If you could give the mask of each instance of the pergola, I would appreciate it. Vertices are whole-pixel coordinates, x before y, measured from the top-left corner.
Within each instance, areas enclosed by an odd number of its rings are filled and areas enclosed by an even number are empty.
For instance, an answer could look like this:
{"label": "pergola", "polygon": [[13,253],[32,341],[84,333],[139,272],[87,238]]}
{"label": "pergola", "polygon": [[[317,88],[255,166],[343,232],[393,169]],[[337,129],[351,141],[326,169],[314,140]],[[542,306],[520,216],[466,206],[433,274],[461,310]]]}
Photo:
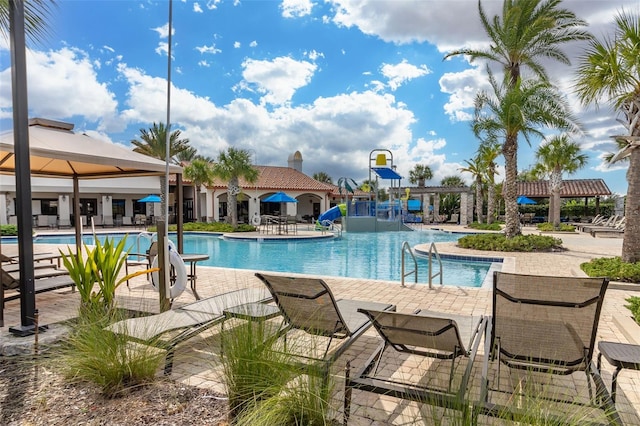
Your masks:
{"label": "pergola", "polygon": [[[561,198],[585,198],[585,206],[587,206],[589,198],[596,198],[596,212],[599,213],[599,204],[600,196],[608,196],[612,194],[610,190],[603,179],[569,179],[564,180],[560,194]],[[540,181],[518,182],[517,187],[518,195],[533,198],[547,198],[551,197],[548,180],[538,180]]]}
{"label": "pergola", "polygon": [[[134,152],[121,145],[103,141],[81,134],[72,132],[73,124],[36,118],[30,120],[28,129],[30,172],[30,176],[65,178],[73,180],[73,210],[76,241],[76,248],[80,253],[82,246],[82,229],[79,200],[79,180],[145,176],[164,176],[167,170],[167,165],[164,161]],[[20,250],[20,275],[27,278],[21,281],[21,306],[22,326],[27,327],[33,324],[33,309],[35,309],[35,294],[25,288],[25,283],[32,274],[24,273],[33,269],[33,250],[31,242],[31,249],[26,251]],[[15,136],[13,131],[0,133],[0,174],[16,176]],[[182,167],[169,164],[168,173],[176,175],[175,193],[177,202],[178,250],[182,253]],[[24,223],[31,224],[30,208],[18,213],[19,224]],[[16,193],[17,199],[31,197],[30,186],[28,195],[21,193],[19,184]],[[31,204],[31,200],[22,199],[22,205]],[[26,244],[20,238],[23,234],[19,233],[19,244]]]}

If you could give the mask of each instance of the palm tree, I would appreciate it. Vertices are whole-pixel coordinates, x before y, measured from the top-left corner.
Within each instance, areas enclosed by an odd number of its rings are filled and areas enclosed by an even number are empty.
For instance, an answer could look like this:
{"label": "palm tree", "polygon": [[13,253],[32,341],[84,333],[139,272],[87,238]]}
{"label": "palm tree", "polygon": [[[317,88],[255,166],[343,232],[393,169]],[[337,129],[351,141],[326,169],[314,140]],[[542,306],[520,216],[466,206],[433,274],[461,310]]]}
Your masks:
{"label": "palm tree", "polygon": [[237,198],[241,191],[239,184],[239,179],[242,178],[249,183],[255,183],[259,176],[259,171],[252,165],[251,154],[248,150],[229,147],[226,152],[221,150],[216,163],[213,168],[213,175],[227,182],[228,208],[228,215],[231,219],[231,224],[236,228],[238,223],[237,210]]}
{"label": "palm tree", "polygon": [[540,60],[553,59],[570,66],[570,59],[558,48],[560,44],[581,40],[591,40],[591,35],[580,28],[588,25],[585,21],[577,18],[573,12],[559,7],[561,0],[503,0],[502,19],[496,16],[490,21],[485,13],[479,0],[478,5],[481,22],[491,44],[487,50],[464,49],[456,50],[446,55],[444,59],[457,55],[468,55],[472,63],[476,59],[484,59],[501,64],[511,87],[515,86],[521,74],[521,67],[526,66],[540,79],[544,81],[549,80]]}
{"label": "palm tree", "polygon": [[[496,16],[490,21],[485,13],[479,0],[478,5],[481,22],[490,41],[490,46],[486,50],[462,49],[446,54],[445,59],[455,55],[468,55],[471,61],[478,59],[484,59],[501,64],[507,80],[506,87],[502,92],[504,94],[520,85],[521,67],[526,66],[544,83],[548,80],[546,72],[540,61],[551,58],[565,64],[570,64],[568,57],[559,49],[558,45],[578,40],[590,40],[591,36],[580,28],[587,23],[577,18],[573,12],[559,7],[561,0],[504,0],[501,18]],[[503,143],[503,153],[507,170],[505,178],[506,236],[513,237],[519,233],[519,224],[516,194],[517,164],[516,160],[518,147],[517,140],[519,131],[513,128],[504,132],[504,136],[510,135]],[[517,90],[514,94],[521,98],[522,103],[526,100],[527,91]],[[517,111],[517,104],[509,102]]]}
{"label": "palm tree", "polygon": [[499,85],[490,71],[489,77],[494,93],[480,92],[475,98],[475,114],[473,129],[476,136],[490,143],[502,141],[502,152],[505,159],[505,170],[504,193],[506,217],[505,235],[510,238],[520,234],[520,226],[517,201],[517,159],[518,137],[521,133],[529,144],[531,136],[544,136],[538,126],[546,126],[564,131],[579,132],[579,124],[570,112],[567,102],[547,82],[532,80],[523,82],[519,80],[512,89],[505,84]]}
{"label": "palm tree", "polygon": [[[53,0],[32,0],[24,2],[25,30],[25,36],[35,42],[42,42],[49,34],[47,30],[47,22],[51,17],[51,13],[56,4]],[[5,40],[9,40],[10,29],[9,14],[9,0],[0,0],[0,30]]]}
{"label": "palm tree", "polygon": [[467,166],[459,169],[461,171],[470,173],[472,175],[475,185],[475,194],[477,222],[479,223],[483,223],[482,213],[483,211],[483,195],[484,171],[484,165],[479,153],[471,160],[464,160]]}
{"label": "palm tree", "polygon": [[496,204],[497,202],[495,176],[498,174],[496,160],[501,152],[501,148],[499,144],[495,143],[488,143],[484,142],[479,146],[478,154],[484,167],[485,179],[487,187],[487,223],[490,224],[494,222],[496,215]]}
{"label": "palm tree", "polygon": [[623,147],[611,160],[617,160],[627,157],[629,161],[627,176],[628,186],[625,211],[626,223],[621,257],[623,262],[636,262],[640,261],[640,189],[640,115],[640,43],[640,15],[622,12],[616,18],[617,25],[613,40],[607,38],[603,41],[593,40],[580,62],[577,73],[578,77],[576,91],[583,104],[598,103],[601,99],[611,103],[621,116],[619,120],[625,127],[628,134],[614,137]]}
{"label": "palm tree", "polygon": [[415,184],[422,188],[425,186],[425,181],[433,178],[433,173],[431,169],[428,165],[416,164],[413,169],[409,173],[409,179],[410,183]]}
{"label": "palm tree", "polygon": [[312,177],[316,180],[323,183],[332,184],[332,179],[327,173],[323,172],[316,172],[318,173],[314,173]]}
{"label": "palm tree", "polygon": [[185,178],[191,181],[195,188],[196,192],[196,196],[194,200],[194,205],[195,221],[198,222],[200,215],[199,202],[202,185],[209,185],[213,182],[214,178],[212,165],[207,161],[201,158],[196,158],[188,165],[184,167],[183,172]]}
{"label": "palm tree", "polygon": [[[444,212],[448,216],[454,213],[456,209],[460,207],[460,194],[456,193],[449,193],[445,194],[440,194],[440,210]],[[453,175],[444,177],[441,181],[441,185],[447,187],[465,187],[466,183],[464,181],[460,176]]]}
{"label": "palm tree", "polygon": [[189,162],[194,160],[197,158],[204,158],[198,155],[197,153],[197,149],[193,147],[190,146],[176,154],[176,160],[180,162]]}
{"label": "palm tree", "polygon": [[580,146],[576,143],[571,141],[567,135],[557,135],[550,138],[547,143],[541,144],[536,152],[538,163],[537,169],[549,176],[549,187],[551,195],[549,210],[549,217],[552,218],[555,230],[560,228],[560,193],[563,183],[563,172],[571,174],[585,166],[589,156],[580,153]]}
{"label": "palm tree", "polygon": [[[156,125],[155,121],[149,130],[144,129],[140,129],[140,140],[132,140],[131,144],[135,146],[133,151],[155,158],[166,161],[167,129],[162,121]],[[181,152],[189,148],[189,139],[180,139],[181,131],[176,130],[170,133],[169,144],[169,161],[175,164],[179,164],[175,157]],[[166,211],[166,195],[167,191],[165,177],[160,175],[161,201],[162,217],[164,217]]]}

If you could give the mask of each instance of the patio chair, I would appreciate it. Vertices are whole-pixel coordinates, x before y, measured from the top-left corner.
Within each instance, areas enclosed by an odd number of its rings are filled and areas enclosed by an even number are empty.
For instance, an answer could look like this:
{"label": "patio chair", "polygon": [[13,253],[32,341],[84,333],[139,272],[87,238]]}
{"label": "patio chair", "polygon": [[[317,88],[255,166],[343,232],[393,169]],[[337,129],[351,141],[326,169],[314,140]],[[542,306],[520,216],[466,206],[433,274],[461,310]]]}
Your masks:
{"label": "patio chair", "polygon": [[[603,409],[611,424],[622,424],[609,394],[593,361],[593,356],[597,330],[604,297],[609,279],[603,278],[540,276],[493,272],[493,314],[486,342],[479,413],[503,418],[506,412],[513,421],[522,418],[523,414],[513,403],[501,405],[490,401],[492,394],[504,393],[526,397],[530,395],[500,389],[500,366],[504,364],[511,369],[526,370],[529,380],[542,379],[548,381],[551,375],[570,375],[576,372],[586,372],[589,402],[578,402],[577,395],[561,397],[550,395],[544,389],[536,391],[537,398],[561,404],[568,403],[572,406],[578,404]],[[497,373],[490,385],[488,375],[490,362],[497,357]],[[595,399],[592,390],[592,380],[596,387]],[[557,421],[562,422],[562,418],[555,415]],[[550,413],[548,419],[555,417]]]}
{"label": "patio chair", "polygon": [[[14,276],[18,273],[8,273],[3,266],[0,270],[2,285],[0,289],[0,327],[4,326],[4,305],[6,301],[16,300],[20,298],[20,285],[19,276]],[[34,279],[34,294],[70,287],[75,291],[75,283],[68,273],[54,276],[46,276],[42,278]]]}
{"label": "patio chair", "polygon": [[[256,273],[257,277],[264,282],[271,293],[283,316],[284,327],[279,331],[279,337],[284,337],[286,344],[287,335],[298,330],[310,336],[325,338],[327,342],[321,356],[306,354],[298,356],[300,361],[298,365],[307,368],[309,373],[321,376],[326,384],[331,366],[344,351],[372,325],[368,317],[357,310],[362,309],[370,309],[384,311],[395,311],[395,305],[384,303],[345,299],[336,300],[327,284],[321,279],[316,278],[279,276]],[[337,340],[339,344],[333,345]]]}
{"label": "patio chair", "polygon": [[217,295],[157,314],[122,320],[108,326],[107,330],[126,336],[131,341],[161,349],[166,351],[164,374],[171,375],[175,350],[177,345],[221,323],[225,318],[224,311],[228,308],[250,303],[266,303],[272,300],[271,295],[263,288],[246,288]]}
{"label": "patio chair", "polygon": [[[355,375],[351,374],[350,362],[347,363],[345,378],[344,421],[345,426],[349,420],[352,390],[356,389],[407,400],[464,411],[468,410],[469,406],[465,399],[474,361],[487,323],[486,318],[449,314],[424,310],[416,310],[413,314],[360,309],[359,311],[367,316],[383,340],[361,369]],[[447,387],[438,384],[437,371],[432,371],[433,363],[429,367],[429,371],[417,380],[411,378],[419,369],[415,366],[427,358],[451,361]],[[468,358],[461,381],[456,387],[452,387],[454,377],[461,358]],[[407,364],[403,371],[402,366]]]}
{"label": "patio chair", "polygon": [[113,216],[109,215],[104,215],[102,221],[102,226],[105,227],[113,227],[114,225],[114,220]]}

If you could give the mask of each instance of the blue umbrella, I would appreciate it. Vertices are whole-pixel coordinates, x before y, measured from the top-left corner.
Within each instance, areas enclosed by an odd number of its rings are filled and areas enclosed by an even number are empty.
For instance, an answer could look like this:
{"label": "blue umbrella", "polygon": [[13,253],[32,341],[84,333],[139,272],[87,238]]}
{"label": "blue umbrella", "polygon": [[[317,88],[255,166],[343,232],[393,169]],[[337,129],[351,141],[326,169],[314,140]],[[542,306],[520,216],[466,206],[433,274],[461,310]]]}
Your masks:
{"label": "blue umbrella", "polygon": [[517,199],[517,204],[537,204],[535,201],[525,196],[519,196]]}
{"label": "blue umbrella", "polygon": [[290,203],[297,203],[298,201],[294,198],[290,196],[283,192],[278,192],[262,200],[264,202]]}
{"label": "blue umbrella", "polygon": [[157,195],[152,194],[138,200],[138,202],[147,203],[160,203],[161,201],[161,197]]}

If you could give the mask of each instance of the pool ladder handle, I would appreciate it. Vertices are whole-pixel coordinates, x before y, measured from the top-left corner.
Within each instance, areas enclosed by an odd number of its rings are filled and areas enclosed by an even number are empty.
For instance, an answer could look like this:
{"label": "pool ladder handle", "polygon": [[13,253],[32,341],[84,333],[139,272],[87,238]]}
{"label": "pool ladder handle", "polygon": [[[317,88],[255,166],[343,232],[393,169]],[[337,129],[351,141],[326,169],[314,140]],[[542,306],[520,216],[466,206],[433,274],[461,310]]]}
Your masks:
{"label": "pool ladder handle", "polygon": [[[417,283],[418,275],[418,269],[416,257],[408,242],[405,241],[402,246],[401,265],[402,277],[401,284],[404,288],[405,284],[405,278],[414,273],[414,282]],[[442,263],[440,256],[434,243],[432,242],[429,249],[428,277],[428,285],[431,290],[433,287],[433,278],[440,276],[440,285],[443,286]],[[405,272],[405,253],[409,253],[413,260],[414,267],[413,271]],[[437,273],[433,273],[433,260],[434,256],[438,262],[439,270]]]}

